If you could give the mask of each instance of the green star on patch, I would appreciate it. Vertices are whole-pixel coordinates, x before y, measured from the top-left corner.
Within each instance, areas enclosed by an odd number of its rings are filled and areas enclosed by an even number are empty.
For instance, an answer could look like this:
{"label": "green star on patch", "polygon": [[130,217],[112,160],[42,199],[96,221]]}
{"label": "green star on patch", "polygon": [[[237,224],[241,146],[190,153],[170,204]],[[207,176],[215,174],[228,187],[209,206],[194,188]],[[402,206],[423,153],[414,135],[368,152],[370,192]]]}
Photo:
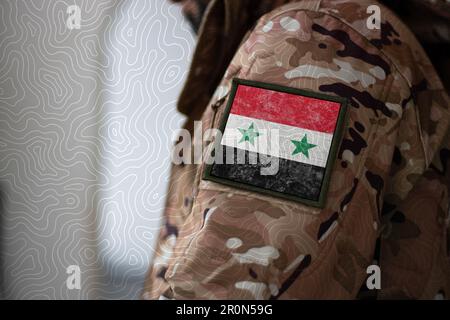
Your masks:
{"label": "green star on patch", "polygon": [[304,154],[308,159],[309,157],[309,149],[316,147],[316,145],[314,144],[308,143],[307,139],[307,135],[305,134],[301,140],[302,141],[295,140],[291,140],[291,141],[295,146],[295,148],[292,154],[293,155],[300,153]]}
{"label": "green star on patch", "polygon": [[249,127],[250,128],[246,129],[238,128],[238,129],[242,135],[242,137],[239,143],[243,142],[248,141],[253,145],[254,145],[254,139],[262,134],[260,134],[260,133],[255,130],[253,122]]}

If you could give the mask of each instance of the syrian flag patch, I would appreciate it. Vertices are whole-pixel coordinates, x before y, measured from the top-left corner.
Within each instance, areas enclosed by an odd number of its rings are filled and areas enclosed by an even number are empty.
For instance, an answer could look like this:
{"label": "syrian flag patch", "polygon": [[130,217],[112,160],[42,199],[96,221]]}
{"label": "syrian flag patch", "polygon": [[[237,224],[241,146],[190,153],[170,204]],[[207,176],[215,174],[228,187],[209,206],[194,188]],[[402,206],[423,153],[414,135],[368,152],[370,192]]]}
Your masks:
{"label": "syrian flag patch", "polygon": [[215,141],[215,155],[214,162],[206,167],[203,178],[235,187],[268,194],[320,207],[324,206],[330,171],[335,159],[336,151],[340,143],[345,118],[346,106],[345,99],[314,92],[264,83],[238,79],[234,79],[226,109],[220,125],[221,137]]}

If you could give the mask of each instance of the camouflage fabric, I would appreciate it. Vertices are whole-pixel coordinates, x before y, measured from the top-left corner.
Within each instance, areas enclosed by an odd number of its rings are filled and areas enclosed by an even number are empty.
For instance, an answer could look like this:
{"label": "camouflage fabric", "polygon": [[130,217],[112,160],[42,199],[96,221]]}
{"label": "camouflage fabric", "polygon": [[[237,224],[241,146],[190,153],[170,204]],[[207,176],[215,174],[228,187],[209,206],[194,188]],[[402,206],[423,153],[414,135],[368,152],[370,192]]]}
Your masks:
{"label": "camouflage fabric", "polygon": [[[205,165],[182,164],[173,167],[165,214],[153,263],[146,281],[143,298],[210,299],[354,299],[365,283],[367,266],[372,265],[376,243],[380,239],[381,288],[377,297],[385,299],[399,298],[420,299],[447,298],[450,294],[450,264],[448,239],[449,159],[449,98],[430,61],[412,33],[392,12],[381,5],[382,30],[366,29],[367,7],[375,1],[303,0],[269,8],[251,28],[251,18],[244,15],[227,15],[223,11],[229,1],[211,1],[200,29],[200,38],[189,77],[179,102],[179,109],[190,116],[185,127],[192,131],[194,119],[201,119],[204,129],[217,126],[223,112],[231,82],[234,77],[305,89],[345,97],[349,102],[349,119],[333,170],[325,208],[319,209],[273,197],[229,187],[200,179]],[[239,1],[242,10],[251,2]],[[235,52],[231,62],[226,57]],[[229,29],[224,31],[224,20]]]}

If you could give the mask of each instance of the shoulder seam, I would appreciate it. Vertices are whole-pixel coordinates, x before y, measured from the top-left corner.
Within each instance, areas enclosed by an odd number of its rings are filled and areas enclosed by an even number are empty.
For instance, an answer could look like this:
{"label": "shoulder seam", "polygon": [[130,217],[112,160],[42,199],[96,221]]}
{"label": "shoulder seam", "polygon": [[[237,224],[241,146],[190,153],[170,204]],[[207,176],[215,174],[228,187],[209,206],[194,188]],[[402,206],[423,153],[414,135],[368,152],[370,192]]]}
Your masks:
{"label": "shoulder seam", "polygon": [[379,52],[387,59],[389,63],[397,72],[403,79],[406,83],[409,89],[411,89],[412,85],[405,75],[400,71],[396,63],[390,58],[388,54],[386,54],[384,50],[376,47],[372,44],[368,38],[357,30],[344,19],[341,17],[333,14],[320,8],[321,1],[318,1],[319,7],[315,10],[303,8],[293,8],[287,9],[276,14],[270,17],[270,13],[266,15],[272,19],[289,12],[305,11],[322,13],[335,19],[350,28],[364,39],[366,40],[369,45],[373,47]]}

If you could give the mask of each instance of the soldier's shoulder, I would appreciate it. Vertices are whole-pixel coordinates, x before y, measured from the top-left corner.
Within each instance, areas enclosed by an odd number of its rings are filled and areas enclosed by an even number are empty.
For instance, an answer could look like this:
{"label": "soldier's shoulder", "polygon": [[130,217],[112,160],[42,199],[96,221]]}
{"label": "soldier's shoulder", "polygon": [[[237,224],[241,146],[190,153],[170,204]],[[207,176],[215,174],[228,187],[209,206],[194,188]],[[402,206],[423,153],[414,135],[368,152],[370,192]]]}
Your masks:
{"label": "soldier's shoulder", "polygon": [[[257,27],[264,31],[282,30],[280,32],[297,30],[300,38],[302,34],[302,29],[308,28],[312,30],[318,29],[329,32],[330,37],[340,36],[348,39],[340,39],[346,41],[354,41],[353,37],[347,37],[348,33],[344,30],[352,30],[352,34],[360,35],[358,41],[364,41],[378,50],[386,61],[400,74],[410,87],[414,86],[427,75],[428,89],[439,90],[443,88],[442,84],[432,64],[423,48],[409,28],[399,18],[393,11],[380,3],[372,0],[351,1],[347,0],[336,1],[332,0],[304,0],[304,1],[289,3],[276,8],[260,18]],[[274,28],[275,24],[280,28]],[[324,21],[329,22],[324,25]]]}

